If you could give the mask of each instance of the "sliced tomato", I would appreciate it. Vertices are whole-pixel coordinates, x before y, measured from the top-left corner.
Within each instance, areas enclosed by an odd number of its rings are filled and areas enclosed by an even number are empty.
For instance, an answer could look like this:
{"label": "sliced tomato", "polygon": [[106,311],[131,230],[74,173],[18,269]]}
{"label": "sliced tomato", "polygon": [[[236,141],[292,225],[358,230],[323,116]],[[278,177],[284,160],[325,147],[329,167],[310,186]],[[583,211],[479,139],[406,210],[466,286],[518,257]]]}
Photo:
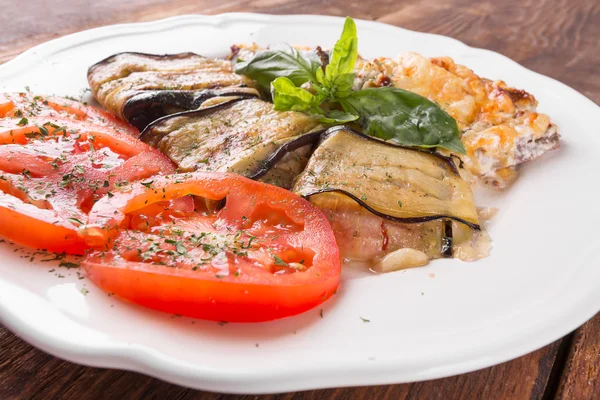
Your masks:
{"label": "sliced tomato", "polygon": [[10,98],[8,96],[4,95],[0,95],[0,118],[3,118],[10,112],[14,109],[14,104]]}
{"label": "sliced tomato", "polygon": [[[127,189],[131,182],[142,180],[160,173],[173,173],[175,169],[172,163],[162,154],[116,127],[113,121],[104,122],[99,111],[65,99],[42,100],[38,96],[14,94],[0,100],[0,110],[10,108],[0,120],[0,235],[24,245],[60,252],[81,254],[87,246],[77,234],[78,227],[87,221],[87,214],[97,200],[105,195],[112,196],[114,192]],[[188,205],[193,206],[191,198]]]}
{"label": "sliced tomato", "polygon": [[[91,280],[107,291],[138,304],[161,311],[209,320],[237,322],[250,322],[271,320],[301,313],[325,301],[335,292],[340,280],[340,255],[331,227],[322,212],[300,197],[286,190],[236,175],[221,173],[192,173],[153,178],[151,184],[134,184],[130,191],[99,200],[90,211],[88,225],[79,232],[88,244],[99,249],[88,254],[82,264]],[[196,209],[192,212],[181,212],[159,215],[152,206],[173,200],[195,196]],[[203,205],[207,203],[225,203],[216,213]]]}
{"label": "sliced tomato", "polygon": [[13,241],[36,248],[42,248],[72,254],[81,254],[86,247],[85,243],[78,235],[71,222],[67,221],[58,213],[51,209],[39,208],[32,204],[26,203],[19,199],[0,191],[0,235],[9,238]]}
{"label": "sliced tomato", "polygon": [[137,138],[140,132],[134,127],[104,111],[81,103],[73,100],[52,96],[35,95],[28,92],[26,93],[7,93],[0,95],[0,118],[12,117],[18,120],[33,117],[42,118],[48,121],[54,118],[60,118],[87,122],[101,126],[109,127],[120,132]]}

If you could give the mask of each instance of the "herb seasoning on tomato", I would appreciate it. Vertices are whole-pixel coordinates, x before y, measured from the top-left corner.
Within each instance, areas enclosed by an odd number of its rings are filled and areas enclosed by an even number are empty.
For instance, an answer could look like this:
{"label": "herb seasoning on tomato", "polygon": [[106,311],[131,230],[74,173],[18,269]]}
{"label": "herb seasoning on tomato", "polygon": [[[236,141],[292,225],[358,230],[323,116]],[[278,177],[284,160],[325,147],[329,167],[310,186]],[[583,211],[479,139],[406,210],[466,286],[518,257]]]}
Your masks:
{"label": "herb seasoning on tomato", "polygon": [[81,254],[87,246],[77,233],[78,227],[87,221],[87,214],[97,200],[121,189],[124,183],[148,178],[158,173],[174,173],[174,167],[168,159],[157,151],[130,136],[138,131],[103,112],[66,99],[48,98],[26,94],[9,94],[0,97],[0,235],[21,244],[53,251]]}
{"label": "herb seasoning on tomato", "polygon": [[[133,302],[158,310],[181,315],[218,321],[241,322],[265,321],[297,314],[321,304],[335,292],[340,280],[340,256],[331,227],[322,212],[300,197],[286,190],[236,175],[215,173],[191,173],[153,178],[151,184],[144,182],[135,184],[126,192],[115,193],[112,198],[105,197],[94,205],[90,213],[88,224],[81,229],[81,236],[96,250],[87,255],[82,264],[91,280],[103,288]],[[195,211],[161,212],[161,204],[190,198],[194,197]],[[214,203],[223,205],[217,212],[214,208]]]}

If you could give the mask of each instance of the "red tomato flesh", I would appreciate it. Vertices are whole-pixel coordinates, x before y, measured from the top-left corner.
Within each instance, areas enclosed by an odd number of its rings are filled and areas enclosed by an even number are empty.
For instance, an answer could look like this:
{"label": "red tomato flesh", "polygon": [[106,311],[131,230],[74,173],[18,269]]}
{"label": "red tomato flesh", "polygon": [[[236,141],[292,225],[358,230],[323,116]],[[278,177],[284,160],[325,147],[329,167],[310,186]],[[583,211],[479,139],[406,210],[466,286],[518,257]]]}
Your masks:
{"label": "red tomato flesh", "polygon": [[172,173],[175,169],[171,162],[163,155],[149,146],[130,136],[135,130],[100,111],[66,99],[48,98],[26,94],[7,94],[0,101],[0,170],[0,235],[20,244],[52,251],[82,254],[88,245],[76,234],[79,227],[87,221],[87,214],[95,202],[105,195],[110,196],[138,180],[142,180],[160,173]]}
{"label": "red tomato flesh", "polygon": [[14,118],[18,120],[22,118],[27,118],[30,116],[36,116],[42,118],[65,118],[71,120],[83,121],[101,126],[109,127],[117,131],[138,138],[139,132],[135,127],[130,125],[110,114],[102,110],[81,103],[73,100],[54,96],[42,96],[29,93],[6,93],[0,95],[0,118]]}
{"label": "red tomato flesh", "polygon": [[[193,173],[157,177],[149,184],[135,184],[128,193],[117,193],[112,199],[103,198],[92,207],[88,224],[80,233],[90,245],[99,249],[88,254],[82,264],[91,280],[106,290],[135,303],[161,311],[209,320],[237,322],[265,321],[298,314],[321,304],[335,292],[340,280],[340,255],[331,227],[322,212],[300,197],[283,189],[230,174]],[[215,213],[198,205],[193,212],[180,210],[158,214],[155,205],[191,196],[196,196],[196,203],[225,201],[224,207]]]}

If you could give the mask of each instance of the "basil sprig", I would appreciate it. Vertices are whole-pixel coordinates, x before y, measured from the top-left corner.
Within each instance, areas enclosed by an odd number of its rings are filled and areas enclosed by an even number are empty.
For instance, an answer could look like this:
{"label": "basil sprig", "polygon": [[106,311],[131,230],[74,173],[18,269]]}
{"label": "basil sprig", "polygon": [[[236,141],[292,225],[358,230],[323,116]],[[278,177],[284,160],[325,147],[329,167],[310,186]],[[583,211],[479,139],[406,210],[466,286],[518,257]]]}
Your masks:
{"label": "basil sprig", "polygon": [[330,57],[330,61],[323,72],[322,68],[317,71],[316,76],[318,84],[313,85],[313,89],[325,96],[325,100],[329,100],[334,101],[348,96],[351,92],[355,76],[354,69],[358,56],[358,40],[356,26],[354,22],[351,18],[346,18],[341,37],[336,43]]}
{"label": "basil sprig", "polygon": [[397,88],[389,87],[352,90],[355,76],[354,68],[358,57],[358,40],[356,26],[352,18],[346,18],[342,34],[330,54],[330,61],[325,67],[321,66],[320,59],[315,53],[301,52],[289,46],[258,52],[252,59],[237,64],[235,68],[236,73],[248,75],[257,81],[262,88],[270,88],[275,110],[284,111],[297,111],[310,114],[327,124],[340,124],[356,121],[366,134],[407,146],[430,148],[441,147],[457,153],[465,153],[456,121],[435,103],[415,93]]}

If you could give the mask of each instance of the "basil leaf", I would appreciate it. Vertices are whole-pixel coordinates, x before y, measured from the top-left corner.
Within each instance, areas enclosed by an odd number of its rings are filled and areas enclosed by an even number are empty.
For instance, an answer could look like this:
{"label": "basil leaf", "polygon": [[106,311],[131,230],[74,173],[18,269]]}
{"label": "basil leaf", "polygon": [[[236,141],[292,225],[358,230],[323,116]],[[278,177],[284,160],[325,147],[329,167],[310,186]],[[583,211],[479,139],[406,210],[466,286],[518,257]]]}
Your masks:
{"label": "basil leaf", "polygon": [[352,73],[358,57],[358,42],[356,26],[352,18],[347,17],[344,26],[341,37],[336,43],[330,57],[330,61],[325,70],[325,77],[328,82],[333,82],[334,78],[339,75]]}
{"label": "basil leaf", "polygon": [[326,124],[342,124],[351,122],[357,120],[359,117],[355,115],[337,110],[333,110],[329,112],[324,116],[320,118],[319,121]]}
{"label": "basil leaf", "polygon": [[360,116],[359,123],[366,134],[408,146],[416,146],[428,148],[437,147],[442,147],[457,153],[465,153],[465,149],[460,139],[460,134],[455,120],[435,103],[415,93],[397,88],[385,87],[383,88],[371,88],[353,92],[347,97],[340,100],[345,111]]}
{"label": "basil leaf", "polygon": [[280,77],[271,82],[271,89],[274,105],[274,110],[279,111],[286,111],[311,112],[322,113],[320,109],[318,109],[318,102],[316,98],[313,94],[302,88],[296,87],[292,81],[285,77]]}
{"label": "basil leaf", "polygon": [[285,44],[275,48],[258,52],[250,60],[241,62],[235,65],[235,73],[246,75],[256,80],[263,89],[268,91],[270,87],[270,83],[279,77],[288,77],[297,87],[308,81],[316,81],[316,71],[321,68],[321,60],[315,52],[301,52],[290,46]]}

